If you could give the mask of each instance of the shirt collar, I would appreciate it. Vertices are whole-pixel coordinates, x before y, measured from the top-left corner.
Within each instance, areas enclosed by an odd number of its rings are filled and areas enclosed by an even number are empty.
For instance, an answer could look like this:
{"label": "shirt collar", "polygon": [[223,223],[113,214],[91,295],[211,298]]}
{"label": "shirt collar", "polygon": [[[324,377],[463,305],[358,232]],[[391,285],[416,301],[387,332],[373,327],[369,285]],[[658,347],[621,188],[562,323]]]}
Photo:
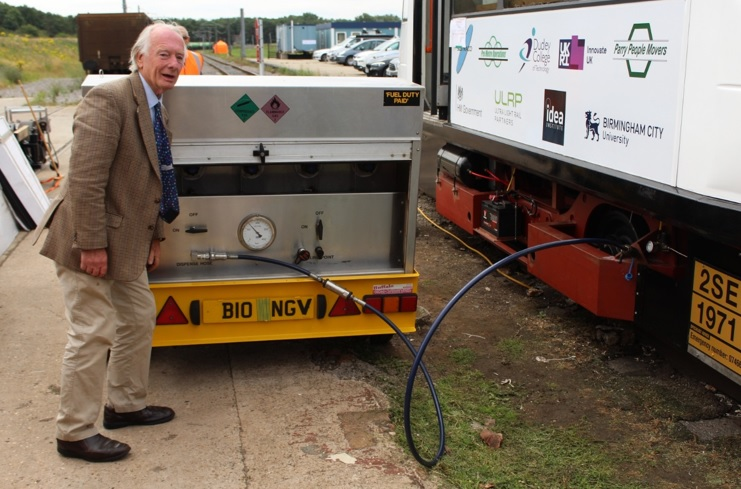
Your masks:
{"label": "shirt collar", "polygon": [[152,110],[155,105],[161,101],[161,97],[157,97],[140,72],[139,71],[139,76],[143,84],[148,103],[148,107]]}

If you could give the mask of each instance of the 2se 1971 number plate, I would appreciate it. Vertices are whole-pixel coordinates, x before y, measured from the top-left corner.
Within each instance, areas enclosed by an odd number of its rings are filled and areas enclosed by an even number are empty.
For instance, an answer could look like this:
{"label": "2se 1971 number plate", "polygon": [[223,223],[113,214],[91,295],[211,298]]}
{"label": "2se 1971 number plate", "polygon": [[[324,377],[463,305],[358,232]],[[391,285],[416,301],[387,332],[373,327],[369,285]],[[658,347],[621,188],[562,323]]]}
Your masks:
{"label": "2se 1971 number plate", "polygon": [[240,299],[218,300],[203,300],[203,319],[205,323],[234,323],[264,321],[314,319],[316,309],[316,296],[308,296],[304,297],[272,298]]}
{"label": "2se 1971 number plate", "polygon": [[701,262],[695,262],[690,320],[689,345],[741,376],[741,279],[720,271]]}

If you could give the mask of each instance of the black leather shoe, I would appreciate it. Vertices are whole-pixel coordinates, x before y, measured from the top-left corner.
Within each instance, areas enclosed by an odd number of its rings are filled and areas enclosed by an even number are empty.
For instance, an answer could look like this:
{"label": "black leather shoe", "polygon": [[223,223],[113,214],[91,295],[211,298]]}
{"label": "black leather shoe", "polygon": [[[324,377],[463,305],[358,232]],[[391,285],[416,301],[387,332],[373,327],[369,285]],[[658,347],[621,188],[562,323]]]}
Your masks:
{"label": "black leather shoe", "polygon": [[118,460],[126,456],[130,450],[130,446],[124,443],[119,442],[106,437],[100,434],[81,440],[72,442],[57,439],[57,450],[62,456],[73,458],[79,458],[91,462],[108,462]]}
{"label": "black leather shoe", "polygon": [[107,429],[111,430],[136,425],[154,425],[168,422],[174,418],[175,412],[169,407],[149,406],[139,411],[124,413],[116,413],[110,406],[105,406],[103,426]]}

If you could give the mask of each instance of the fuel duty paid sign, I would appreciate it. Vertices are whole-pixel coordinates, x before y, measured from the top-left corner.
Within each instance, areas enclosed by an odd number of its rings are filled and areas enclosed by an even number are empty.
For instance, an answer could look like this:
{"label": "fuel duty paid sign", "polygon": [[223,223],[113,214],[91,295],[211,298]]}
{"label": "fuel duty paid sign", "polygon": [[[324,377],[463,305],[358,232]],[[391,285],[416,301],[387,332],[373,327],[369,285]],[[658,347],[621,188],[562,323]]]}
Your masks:
{"label": "fuel duty paid sign", "polygon": [[396,90],[384,90],[384,106],[419,106],[420,102],[421,94],[419,90],[406,91]]}

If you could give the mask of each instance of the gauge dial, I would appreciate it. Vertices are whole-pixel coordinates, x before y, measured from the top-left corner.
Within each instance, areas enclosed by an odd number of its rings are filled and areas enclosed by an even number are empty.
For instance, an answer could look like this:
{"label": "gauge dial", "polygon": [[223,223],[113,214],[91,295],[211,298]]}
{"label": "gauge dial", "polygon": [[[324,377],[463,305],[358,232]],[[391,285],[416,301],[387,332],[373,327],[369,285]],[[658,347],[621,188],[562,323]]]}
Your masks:
{"label": "gauge dial", "polygon": [[240,224],[239,229],[239,238],[241,243],[248,249],[254,251],[259,251],[267,249],[274,241],[276,232],[274,223],[267,217],[260,215],[247,216]]}

